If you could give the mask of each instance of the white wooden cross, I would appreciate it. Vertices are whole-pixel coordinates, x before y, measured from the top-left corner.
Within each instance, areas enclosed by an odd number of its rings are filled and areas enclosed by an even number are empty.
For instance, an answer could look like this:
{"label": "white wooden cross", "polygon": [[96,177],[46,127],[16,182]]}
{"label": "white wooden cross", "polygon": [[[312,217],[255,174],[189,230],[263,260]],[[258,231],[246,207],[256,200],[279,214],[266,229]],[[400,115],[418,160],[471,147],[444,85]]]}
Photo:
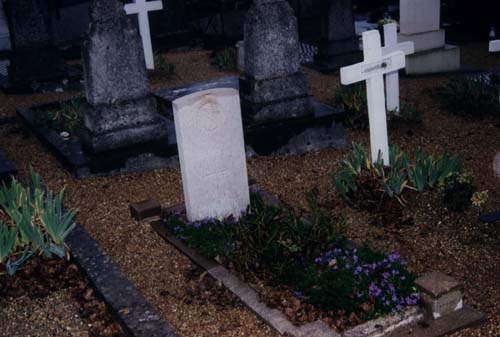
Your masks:
{"label": "white wooden cross", "polygon": [[155,11],[163,9],[163,5],[162,0],[153,1],[139,0],[134,0],[134,3],[125,4],[124,9],[128,15],[133,14],[138,14],[138,18],[140,33],[142,38],[142,42],[145,56],[146,65],[147,69],[154,69],[154,61],[150,30],[149,19],[148,15],[150,11]]}
{"label": "white wooden cross", "polygon": [[[385,45],[382,49],[382,54],[385,56],[397,51],[402,51],[406,55],[413,54],[415,50],[413,42],[398,43],[397,27],[397,23],[392,23],[384,25],[384,43]],[[397,113],[400,111],[400,103],[399,70],[386,74],[386,85],[387,107],[387,111],[393,111]]]}
{"label": "white wooden cross", "polygon": [[397,51],[383,56],[382,51],[380,35],[377,29],[362,33],[363,44],[364,62],[345,67],[341,69],[341,83],[347,85],[366,80],[370,133],[370,137],[372,161],[376,162],[380,154],[386,166],[390,166],[386,113],[386,108],[384,90],[384,76],[385,74],[394,72],[405,67],[405,54],[401,51]]}

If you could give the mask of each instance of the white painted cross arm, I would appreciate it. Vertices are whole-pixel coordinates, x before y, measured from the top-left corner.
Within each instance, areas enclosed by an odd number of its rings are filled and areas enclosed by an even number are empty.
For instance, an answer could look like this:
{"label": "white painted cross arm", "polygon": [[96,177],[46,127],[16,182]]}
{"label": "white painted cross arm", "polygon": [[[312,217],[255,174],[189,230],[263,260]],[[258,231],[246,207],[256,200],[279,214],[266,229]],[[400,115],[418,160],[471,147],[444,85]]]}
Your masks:
{"label": "white painted cross arm", "polygon": [[492,52],[500,52],[500,40],[496,40],[494,41],[490,41],[489,46],[489,51]]}
{"label": "white painted cross arm", "polygon": [[380,76],[389,73],[405,68],[406,64],[405,55],[402,51],[397,51],[384,56],[380,59],[375,61],[360,63],[345,67],[341,69],[341,84],[347,85],[367,80],[376,76]]}

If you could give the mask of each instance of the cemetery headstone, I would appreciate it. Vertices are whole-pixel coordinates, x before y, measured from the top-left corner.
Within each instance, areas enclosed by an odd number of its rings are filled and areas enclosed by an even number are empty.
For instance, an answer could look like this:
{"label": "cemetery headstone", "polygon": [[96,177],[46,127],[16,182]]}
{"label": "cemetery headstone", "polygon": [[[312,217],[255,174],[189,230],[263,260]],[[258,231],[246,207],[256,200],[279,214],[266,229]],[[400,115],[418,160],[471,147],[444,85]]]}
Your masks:
{"label": "cemetery headstone", "polygon": [[231,88],[217,88],[198,92],[179,98],[173,102],[173,107],[176,133],[186,208],[189,221],[198,221],[211,218],[223,219],[231,215],[236,219],[246,210],[250,201],[242,122],[238,90]]}
{"label": "cemetery headstone", "polygon": [[406,74],[426,74],[458,71],[460,68],[460,50],[457,46],[447,45],[445,42],[445,30],[440,28],[441,0],[400,0],[400,29],[399,42],[406,42],[410,41],[414,42],[415,54],[407,56]]}
{"label": "cemetery headstone", "polygon": [[384,75],[390,73],[394,72],[405,67],[405,54],[401,51],[396,51],[387,55],[383,55],[381,44],[380,32],[373,30],[362,34],[363,43],[364,62],[347,67],[341,68],[341,83],[347,85],[362,81],[366,81],[369,118],[370,138],[372,162],[376,162],[379,157],[383,160],[386,166],[390,165],[386,112],[386,107],[384,91]]}
{"label": "cemetery headstone", "polygon": [[153,1],[139,0],[134,0],[134,3],[126,4],[124,8],[128,15],[133,14],[137,14],[138,18],[140,33],[142,38],[142,42],[146,64],[147,69],[154,69],[154,60],[150,29],[149,16],[148,17],[149,12],[154,11],[163,10],[163,5],[162,0]]}
{"label": "cemetery headstone", "polygon": [[352,0],[321,0],[321,33],[318,53],[315,57],[315,64],[320,70],[327,71],[335,70],[339,68],[362,60],[362,55],[359,49],[359,42],[356,34]]}
{"label": "cemetery headstone", "polygon": [[300,46],[298,34],[297,22],[292,9],[286,0],[255,0],[247,14],[244,27],[245,35],[245,77],[241,82],[241,89],[242,103],[245,122],[254,123],[259,123],[313,115],[311,98],[308,92],[306,78],[300,69]]}
{"label": "cemetery headstone", "polygon": [[28,85],[35,81],[44,81],[55,78],[61,78],[65,76],[65,69],[64,62],[59,51],[53,43],[53,35],[51,30],[49,9],[47,0],[7,0],[4,4],[6,13],[9,21],[10,34],[12,47],[11,62],[9,68],[9,81],[11,86],[20,87]]}
{"label": "cemetery headstone", "polygon": [[[414,46],[413,42],[398,43],[397,38],[397,23],[391,23],[384,25],[384,47],[382,50],[383,55],[387,55],[396,51],[403,51],[406,55],[414,54]],[[398,112],[400,111],[399,86],[399,70],[392,73],[386,74],[386,86],[387,106],[387,110]]]}
{"label": "cemetery headstone", "polygon": [[500,40],[494,40],[489,42],[489,52],[500,52]]}
{"label": "cemetery headstone", "polygon": [[87,150],[93,153],[99,153],[112,150],[155,141],[166,142],[167,134],[166,128],[157,111],[156,99],[150,94],[142,46],[138,31],[131,23],[124,10],[121,2],[117,0],[94,0],[91,9],[91,21],[89,33],[83,45],[83,59],[85,88],[87,102],[82,109],[84,124],[82,136],[84,144]]}

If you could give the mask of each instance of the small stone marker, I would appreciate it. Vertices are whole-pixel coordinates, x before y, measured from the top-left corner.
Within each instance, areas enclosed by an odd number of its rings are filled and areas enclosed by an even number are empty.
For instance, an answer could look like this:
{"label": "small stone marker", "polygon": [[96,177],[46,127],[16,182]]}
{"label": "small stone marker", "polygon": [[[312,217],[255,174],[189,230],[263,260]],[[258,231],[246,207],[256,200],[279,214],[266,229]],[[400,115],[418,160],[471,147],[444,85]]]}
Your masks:
{"label": "small stone marker", "polygon": [[125,4],[124,9],[128,15],[133,14],[138,14],[138,18],[140,34],[142,38],[142,42],[143,46],[147,69],[154,69],[154,61],[150,29],[148,13],[151,11],[163,10],[163,4],[161,0],[157,1],[134,0],[135,3]]}
{"label": "small stone marker", "polygon": [[363,33],[363,42],[364,62],[347,67],[341,68],[341,83],[347,85],[366,80],[370,131],[370,137],[372,161],[376,162],[380,153],[385,165],[390,165],[386,114],[386,108],[384,90],[384,75],[388,73],[392,73],[405,67],[405,56],[402,51],[398,51],[385,55],[382,54],[381,41],[379,31],[374,30]]}
{"label": "small stone marker", "polygon": [[[398,43],[397,30],[397,23],[392,23],[384,25],[384,41],[385,45],[382,49],[383,56],[398,51],[403,51],[407,55],[414,54],[414,43],[410,42]],[[400,90],[399,83],[399,71],[394,71],[396,72],[386,74],[386,86],[387,106],[387,110],[398,112],[400,111],[400,101],[399,94]]]}
{"label": "small stone marker", "polygon": [[489,52],[500,52],[500,40],[493,40],[495,41],[490,41],[489,46]]}
{"label": "small stone marker", "polygon": [[421,292],[421,296],[424,306],[428,312],[430,318],[437,319],[446,316],[456,311],[460,310],[464,307],[463,303],[462,286],[457,280],[441,272],[432,272],[417,279],[416,284]]}
{"label": "small stone marker", "polygon": [[131,216],[137,221],[141,221],[148,218],[159,216],[161,215],[161,205],[157,200],[153,199],[149,199],[144,201],[136,203],[131,203],[130,206]]}
{"label": "small stone marker", "polygon": [[238,90],[230,88],[218,88],[197,92],[173,101],[173,107],[176,133],[187,216],[189,221],[196,221],[212,218],[223,219],[231,215],[237,219],[247,208],[250,202],[249,190],[240,102]]}

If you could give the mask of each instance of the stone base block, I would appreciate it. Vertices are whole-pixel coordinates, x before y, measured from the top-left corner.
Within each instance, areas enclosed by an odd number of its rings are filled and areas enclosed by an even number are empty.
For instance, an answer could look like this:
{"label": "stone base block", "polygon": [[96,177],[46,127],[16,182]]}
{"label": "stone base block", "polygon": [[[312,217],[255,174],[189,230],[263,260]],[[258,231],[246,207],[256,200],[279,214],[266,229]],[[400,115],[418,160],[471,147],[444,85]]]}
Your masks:
{"label": "stone base block", "polygon": [[244,119],[244,123],[248,125],[291,118],[309,116],[313,114],[311,98],[308,93],[307,82],[304,74],[300,72],[293,75],[265,80],[257,80],[248,78],[240,80],[240,92]]}
{"label": "stone base block", "polygon": [[424,306],[430,315],[434,319],[438,319],[454,312],[463,308],[463,294],[459,291],[454,291],[436,299],[424,293],[421,296]]}
{"label": "stone base block", "polygon": [[411,75],[420,75],[460,71],[460,49],[456,46],[446,45],[444,48],[431,50],[407,56],[406,74]]}
{"label": "stone base block", "polygon": [[134,145],[167,138],[167,130],[160,121],[160,117],[157,112],[156,99],[151,96],[140,99],[131,101],[127,101],[110,105],[104,105],[92,106],[86,103],[83,108],[84,124],[84,128],[82,132],[82,140],[85,147],[89,152],[98,153]]}
{"label": "stone base block", "polygon": [[407,35],[409,34],[399,34],[398,39],[399,43],[406,42],[414,42],[415,51],[416,53],[425,51],[433,49],[443,48],[445,45],[445,29],[438,30],[429,32]]}

